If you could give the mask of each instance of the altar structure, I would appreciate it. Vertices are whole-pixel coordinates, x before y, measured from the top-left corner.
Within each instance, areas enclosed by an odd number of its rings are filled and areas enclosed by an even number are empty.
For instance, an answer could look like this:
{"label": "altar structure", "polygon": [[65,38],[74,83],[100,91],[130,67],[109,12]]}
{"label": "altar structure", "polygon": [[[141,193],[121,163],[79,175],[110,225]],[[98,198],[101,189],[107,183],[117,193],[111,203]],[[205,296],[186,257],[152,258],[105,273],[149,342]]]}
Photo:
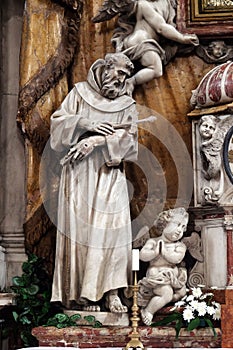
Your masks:
{"label": "altar structure", "polygon": [[[108,1],[41,0],[13,1],[0,6],[7,9],[3,17],[3,37],[8,44],[6,52],[14,70],[10,80],[6,60],[2,59],[4,69],[1,76],[4,83],[1,124],[2,135],[1,160],[3,192],[0,203],[1,215],[0,240],[1,284],[1,289],[9,289],[13,275],[20,275],[20,265],[26,258],[26,253],[33,253],[45,259],[50,275],[54,273],[56,234],[56,214],[60,172],[58,158],[51,158],[47,151],[50,140],[50,118],[76,83],[84,81],[93,62],[104,57],[109,52],[122,51],[134,61],[135,73],[127,82],[127,95],[133,96],[139,115],[139,121],[152,115],[156,117],[153,122],[141,124],[138,128],[139,161],[125,165],[128,183],[132,225],[132,247],[140,249],[149,238],[158,238],[154,223],[160,212],[172,208],[184,207],[189,214],[189,222],[180,246],[186,245],[187,250],[181,263],[187,270],[187,288],[203,285],[209,290],[215,287],[215,295],[222,307],[221,325],[215,338],[209,329],[200,329],[190,333],[182,330],[178,341],[173,328],[153,328],[140,322],[139,331],[145,347],[233,347],[232,333],[233,321],[233,130],[233,95],[232,91],[233,55],[232,39],[233,35],[232,5],[226,2],[189,0],[169,1],[161,0],[151,1]],[[124,347],[128,341],[130,326],[130,312],[122,318],[108,322],[100,329],[89,329],[85,325],[61,330],[39,327],[32,331],[42,346],[103,347]],[[147,266],[140,264],[139,280],[145,276]],[[15,42],[7,39],[13,25]],[[147,32],[151,37],[140,37],[146,23]],[[167,313],[166,306],[155,316],[162,317]],[[13,129],[18,141],[12,144]],[[21,135],[16,133],[16,119]],[[10,48],[19,50],[13,56]],[[19,75],[19,84],[14,80]],[[140,44],[140,51],[134,48]]]}

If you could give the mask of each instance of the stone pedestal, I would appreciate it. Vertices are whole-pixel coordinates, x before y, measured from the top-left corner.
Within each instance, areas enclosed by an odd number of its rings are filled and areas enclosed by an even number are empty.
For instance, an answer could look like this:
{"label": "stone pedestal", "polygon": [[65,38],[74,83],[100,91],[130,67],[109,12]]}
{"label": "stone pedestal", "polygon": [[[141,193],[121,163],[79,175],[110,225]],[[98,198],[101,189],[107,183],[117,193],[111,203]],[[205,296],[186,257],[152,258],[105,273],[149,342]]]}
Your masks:
{"label": "stone pedestal", "polygon": [[13,233],[8,232],[6,233],[2,233],[1,235],[2,239],[1,243],[5,250],[6,262],[6,286],[9,287],[12,285],[12,277],[16,276],[20,276],[22,273],[22,265],[27,259],[27,257],[25,253],[25,249],[24,242],[25,240],[23,232]]}
{"label": "stone pedestal", "polygon": [[[95,319],[99,321],[103,326],[120,326],[122,327],[129,326],[129,317],[128,313],[122,313],[102,312],[91,312],[91,315],[95,317]],[[86,320],[85,322],[85,317],[90,315],[90,311],[80,311],[68,310],[64,310],[64,313],[70,317],[70,316],[78,314],[82,317],[76,322],[77,324],[78,325],[90,325]]]}
{"label": "stone pedestal", "polygon": [[[104,327],[100,328],[82,327],[70,327],[62,329],[58,329],[54,327],[38,327],[33,329],[32,334],[39,340],[39,346],[60,347],[91,348],[119,347],[124,348],[129,341],[129,335],[132,331],[132,327]],[[221,347],[221,333],[219,329],[216,329],[217,337],[214,337],[213,332],[210,328],[202,328],[194,330],[191,332],[182,329],[177,340],[175,336],[175,329],[170,327],[157,327],[155,328],[143,326],[138,328],[140,339],[144,347],[157,348],[182,348],[186,347],[197,348],[217,348]]]}

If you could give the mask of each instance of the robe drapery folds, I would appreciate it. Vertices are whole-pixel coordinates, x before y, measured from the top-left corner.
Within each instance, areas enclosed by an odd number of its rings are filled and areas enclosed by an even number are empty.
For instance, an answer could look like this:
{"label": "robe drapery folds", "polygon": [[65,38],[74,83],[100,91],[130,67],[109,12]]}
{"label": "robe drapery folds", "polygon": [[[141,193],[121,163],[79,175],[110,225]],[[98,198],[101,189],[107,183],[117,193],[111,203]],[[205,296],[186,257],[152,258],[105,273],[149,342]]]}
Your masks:
{"label": "robe drapery folds", "polygon": [[134,162],[137,158],[137,127],[135,123],[137,116],[135,102],[131,97],[124,95],[112,100],[105,98],[100,95],[94,73],[91,67],[87,82],[77,83],[51,118],[51,146],[55,151],[63,152],[79,141],[83,131],[79,127],[79,120],[83,117],[96,121],[107,121],[114,124],[125,123],[132,123],[129,128],[117,129],[115,133],[105,137],[106,141],[104,146],[97,147],[85,158],[81,161],[76,161],[73,165],[69,163],[63,166],[60,183],[58,213],[56,256],[52,296],[52,301],[59,301],[68,308],[70,301],[82,302],[86,299],[94,302],[100,300],[107,291],[128,286],[129,265],[131,258],[131,247],[132,239],[128,192],[123,162],[125,160]]}

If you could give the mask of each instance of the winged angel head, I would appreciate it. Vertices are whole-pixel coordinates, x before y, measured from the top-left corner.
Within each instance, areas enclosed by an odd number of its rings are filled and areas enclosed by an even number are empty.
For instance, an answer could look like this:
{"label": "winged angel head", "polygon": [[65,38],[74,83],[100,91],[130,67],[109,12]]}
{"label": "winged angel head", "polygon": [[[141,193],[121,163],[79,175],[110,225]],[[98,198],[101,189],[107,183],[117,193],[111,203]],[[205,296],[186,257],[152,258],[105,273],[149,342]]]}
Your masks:
{"label": "winged angel head", "polygon": [[133,61],[138,61],[140,64],[140,68],[128,81],[128,89],[132,92],[135,85],[146,83],[155,78],[159,78],[163,73],[163,65],[167,63],[175,54],[180,44],[195,45],[199,44],[198,37],[194,34],[183,34],[178,31],[175,24],[176,6],[176,0],[105,0],[99,10],[97,15],[92,19],[94,23],[106,21],[118,16],[117,24],[112,37],[112,43],[115,48],[116,52],[123,52]]}

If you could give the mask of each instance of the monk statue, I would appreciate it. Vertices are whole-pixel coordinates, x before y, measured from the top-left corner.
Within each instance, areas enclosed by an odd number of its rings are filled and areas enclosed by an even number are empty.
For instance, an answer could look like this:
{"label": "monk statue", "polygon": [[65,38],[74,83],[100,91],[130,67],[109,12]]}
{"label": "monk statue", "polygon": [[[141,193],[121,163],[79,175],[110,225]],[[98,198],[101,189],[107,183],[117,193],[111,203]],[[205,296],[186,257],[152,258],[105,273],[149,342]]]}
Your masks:
{"label": "monk statue", "polygon": [[117,313],[127,312],[127,308],[123,303],[119,290],[124,291],[128,287],[130,271],[132,239],[129,201],[124,166],[124,160],[135,161],[137,157],[137,112],[135,102],[126,92],[126,81],[132,74],[134,66],[128,57],[122,53],[111,53],[106,55],[105,59],[99,59],[91,66],[86,81],[77,83],[66,97],[58,110],[54,112],[51,118],[51,148],[61,154],[62,171],[60,181],[58,209],[56,253],[51,302],[61,302],[65,307],[81,310],[98,311],[102,309]]}

